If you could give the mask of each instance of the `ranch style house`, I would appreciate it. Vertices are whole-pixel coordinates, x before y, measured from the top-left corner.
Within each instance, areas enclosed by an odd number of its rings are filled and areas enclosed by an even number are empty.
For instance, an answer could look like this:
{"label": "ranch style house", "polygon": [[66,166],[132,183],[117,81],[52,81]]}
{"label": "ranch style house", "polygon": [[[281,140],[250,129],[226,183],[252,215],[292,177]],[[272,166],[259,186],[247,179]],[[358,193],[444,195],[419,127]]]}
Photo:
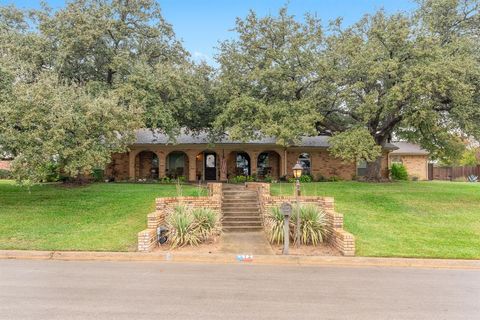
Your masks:
{"label": "ranch style house", "polygon": [[[351,180],[365,174],[366,164],[361,163],[346,162],[332,156],[328,150],[329,144],[329,136],[303,137],[298,145],[285,148],[277,144],[274,138],[263,138],[245,143],[231,140],[227,137],[213,144],[209,140],[206,134],[189,135],[183,132],[177,137],[175,143],[170,142],[167,135],[154,132],[149,129],[141,129],[136,132],[136,142],[129,147],[130,152],[113,154],[111,163],[105,171],[105,177],[115,181],[160,179],[164,177],[175,178],[181,177],[187,181],[226,181],[232,177],[241,175],[254,176],[261,180],[267,178],[274,180],[286,179],[292,176],[291,169],[298,160],[304,169],[304,174],[309,174],[315,179],[324,179],[339,178],[345,180]],[[425,181],[428,177],[428,152],[416,145],[404,142],[398,143],[389,143],[383,148],[382,163],[382,176],[388,177],[390,164],[395,162],[405,164],[410,177]]]}

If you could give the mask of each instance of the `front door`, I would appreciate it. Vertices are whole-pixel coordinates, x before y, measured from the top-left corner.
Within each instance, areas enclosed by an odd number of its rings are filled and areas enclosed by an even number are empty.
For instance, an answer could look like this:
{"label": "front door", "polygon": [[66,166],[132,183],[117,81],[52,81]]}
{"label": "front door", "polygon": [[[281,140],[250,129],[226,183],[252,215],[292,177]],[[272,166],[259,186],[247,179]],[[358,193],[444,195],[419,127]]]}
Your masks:
{"label": "front door", "polygon": [[205,163],[205,180],[216,180],[216,154],[214,153],[207,153],[207,151],[204,155]]}

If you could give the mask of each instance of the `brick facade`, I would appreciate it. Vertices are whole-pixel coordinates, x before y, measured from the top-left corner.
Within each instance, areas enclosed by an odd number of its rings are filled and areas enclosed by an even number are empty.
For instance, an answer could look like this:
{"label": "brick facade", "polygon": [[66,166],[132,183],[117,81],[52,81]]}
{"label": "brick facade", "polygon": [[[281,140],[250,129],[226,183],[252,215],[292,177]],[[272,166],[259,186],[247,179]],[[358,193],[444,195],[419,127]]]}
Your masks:
{"label": "brick facade", "polygon": [[[307,153],[310,158],[310,173],[315,179],[337,177],[347,180],[353,179],[356,175],[356,164],[352,162],[346,162],[332,156],[326,148],[300,147],[293,147],[285,149],[278,146],[260,146],[245,144],[242,145],[219,145],[212,147],[205,145],[151,145],[142,147],[138,145],[132,146],[130,152],[121,154],[113,154],[112,162],[107,168],[105,174],[107,178],[112,178],[116,180],[135,180],[147,178],[154,178],[168,176],[167,165],[169,155],[173,152],[183,152],[185,156],[184,175],[188,181],[204,180],[204,158],[202,154],[206,151],[216,153],[216,181],[225,181],[238,173],[236,161],[237,153],[248,154],[250,175],[261,175],[261,170],[256,166],[261,153],[266,153],[270,156],[267,162],[268,172],[275,180],[283,176],[292,177],[291,169],[298,160],[300,154]],[[382,174],[386,179],[388,176],[388,152],[384,152],[382,159]],[[157,167],[152,167],[152,156],[158,157]],[[221,170],[222,158],[226,159],[226,170]],[[152,169],[155,169],[155,177],[151,175]]]}
{"label": "brick facade", "polygon": [[390,167],[392,162],[400,160],[400,161],[405,167],[410,178],[416,178],[420,180],[428,180],[428,155],[409,155],[402,154],[398,155],[390,155],[389,157]]}
{"label": "brick facade", "polygon": [[[316,205],[325,211],[327,219],[327,242],[331,244],[345,256],[355,256],[355,239],[353,235],[343,229],[343,215],[335,211],[334,206],[334,199],[331,197],[305,196],[299,197],[300,203],[305,204],[307,203]],[[282,203],[287,202],[293,204],[297,199],[293,196],[272,196],[270,193],[270,184],[254,182],[252,183],[247,183],[247,188],[255,190],[259,193],[259,198],[263,217],[268,209],[275,206],[280,206]]]}
{"label": "brick facade", "polygon": [[0,160],[0,170],[10,170],[11,161],[9,160]]}

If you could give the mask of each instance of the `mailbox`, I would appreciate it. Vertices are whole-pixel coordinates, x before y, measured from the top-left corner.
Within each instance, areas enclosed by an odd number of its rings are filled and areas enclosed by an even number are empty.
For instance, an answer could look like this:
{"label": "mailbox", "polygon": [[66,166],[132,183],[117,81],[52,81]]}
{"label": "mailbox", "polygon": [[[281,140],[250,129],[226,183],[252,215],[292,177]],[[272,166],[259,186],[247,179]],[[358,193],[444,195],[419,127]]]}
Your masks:
{"label": "mailbox", "polygon": [[282,203],[281,208],[280,206],[281,211],[285,217],[290,217],[292,212],[292,207],[290,203],[284,202],[286,203]]}

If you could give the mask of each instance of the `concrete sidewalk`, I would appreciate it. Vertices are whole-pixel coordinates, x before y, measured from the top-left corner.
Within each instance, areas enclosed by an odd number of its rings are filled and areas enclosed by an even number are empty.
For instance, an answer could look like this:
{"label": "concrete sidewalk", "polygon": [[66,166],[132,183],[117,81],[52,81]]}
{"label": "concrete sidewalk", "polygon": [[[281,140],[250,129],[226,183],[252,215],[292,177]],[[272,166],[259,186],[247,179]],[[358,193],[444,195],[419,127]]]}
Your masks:
{"label": "concrete sidewalk", "polygon": [[[295,256],[291,255],[287,256],[275,255],[253,255],[252,261],[246,262],[239,261],[237,254],[197,254],[162,252],[143,253],[137,252],[84,252],[62,251],[34,251],[12,250],[0,250],[0,259],[52,260],[93,261],[154,261],[175,262],[198,263],[229,264],[282,265],[296,265],[301,266],[305,265],[351,267],[394,267],[456,269],[465,269],[480,270],[480,260],[427,259],[409,258],[388,258],[321,256]],[[238,254],[244,254],[240,252]]]}
{"label": "concrete sidewalk", "polygon": [[222,235],[222,245],[221,252],[226,254],[230,254],[267,255],[273,255],[274,253],[271,246],[266,239],[265,232],[261,231],[259,232],[227,232]]}

